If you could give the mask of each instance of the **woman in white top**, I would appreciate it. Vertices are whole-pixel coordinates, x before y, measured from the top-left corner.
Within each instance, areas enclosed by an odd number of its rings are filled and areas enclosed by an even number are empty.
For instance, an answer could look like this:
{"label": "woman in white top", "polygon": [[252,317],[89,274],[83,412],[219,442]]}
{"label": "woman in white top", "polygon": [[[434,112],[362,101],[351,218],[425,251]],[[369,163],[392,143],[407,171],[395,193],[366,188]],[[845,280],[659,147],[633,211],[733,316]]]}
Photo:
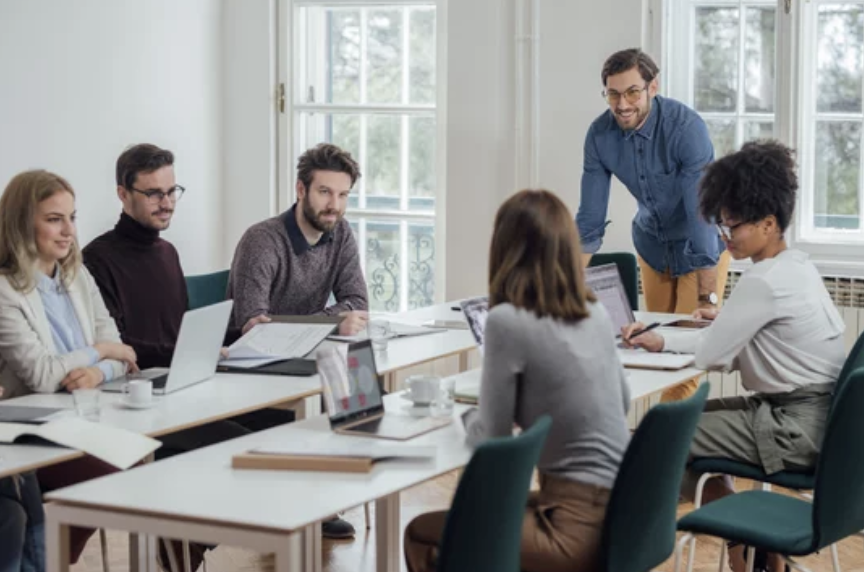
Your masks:
{"label": "woman in white top", "polygon": [[[700,187],[700,208],[705,219],[718,221],[718,230],[732,256],[737,260],[750,258],[754,264],[743,273],[722,311],[698,310],[696,316],[714,321],[702,331],[667,332],[661,335],[654,330],[631,338],[631,334],[644,326],[638,323],[624,328],[622,335],[627,343],[653,351],[695,353],[696,366],[704,369],[740,372],[742,384],[753,395],[712,400],[707,404],[691,448],[691,458],[727,458],[759,466],[769,475],[782,470],[802,470],[813,466],[818,458],[834,386],[845,359],[842,319],[827,292],[818,271],[803,252],[787,248],[784,233],[792,218],[798,185],[792,151],[777,142],[748,143],[738,152],[724,157],[708,167]],[[715,478],[708,482],[703,496],[705,503],[735,492],[730,479]],[[731,552],[733,569],[743,569],[743,547],[736,547]],[[692,495],[697,475],[689,475],[684,493]],[[771,569],[783,570],[779,560],[773,557]]]}
{"label": "woman in white top", "polygon": [[[50,393],[99,386],[104,380],[124,374],[128,366],[134,367],[136,357],[133,348],[121,343],[117,329],[92,278],[82,264],[76,237],[74,190],[64,178],[42,170],[20,173],[11,180],[0,199],[0,385],[5,399],[35,392]],[[37,471],[39,486],[45,492],[108,473],[115,470],[94,458],[87,457]],[[76,562],[92,530],[73,528],[71,534],[70,561]]]}

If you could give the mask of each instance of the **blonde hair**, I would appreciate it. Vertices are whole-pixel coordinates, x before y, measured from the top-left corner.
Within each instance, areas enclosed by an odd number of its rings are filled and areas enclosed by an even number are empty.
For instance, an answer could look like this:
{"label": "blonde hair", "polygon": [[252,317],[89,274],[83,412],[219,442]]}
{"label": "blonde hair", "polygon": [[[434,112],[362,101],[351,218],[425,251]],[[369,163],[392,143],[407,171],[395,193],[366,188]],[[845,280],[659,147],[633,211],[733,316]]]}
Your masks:
{"label": "blonde hair", "polygon": [[596,301],[595,295],[586,287],[581,259],[581,245],[575,223],[565,204],[552,192],[545,190],[523,190],[508,199],[497,212],[490,249],[489,270],[489,308],[502,303],[508,303],[532,312],[540,318],[547,316],[569,322],[576,322],[589,315],[588,302]]}
{"label": "blonde hair", "polygon": [[[68,192],[75,198],[75,193],[68,181],[53,173],[43,170],[33,170],[20,173],[11,180],[0,198],[0,275],[6,276],[15,289],[22,292],[29,292],[36,286],[35,270],[39,255],[35,234],[35,218],[38,204],[60,192]],[[68,287],[74,279],[81,264],[81,255],[76,237],[67,256],[59,261],[61,282]]]}

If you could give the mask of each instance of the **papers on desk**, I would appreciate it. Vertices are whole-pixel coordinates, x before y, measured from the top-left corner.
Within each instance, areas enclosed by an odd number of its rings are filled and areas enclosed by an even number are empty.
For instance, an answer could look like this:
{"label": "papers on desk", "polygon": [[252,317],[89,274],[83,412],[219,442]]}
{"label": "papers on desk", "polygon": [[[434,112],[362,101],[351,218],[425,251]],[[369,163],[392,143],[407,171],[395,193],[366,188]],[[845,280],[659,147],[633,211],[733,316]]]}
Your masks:
{"label": "papers on desk", "polygon": [[436,457],[436,447],[427,446],[393,445],[380,443],[351,443],[298,443],[285,446],[270,446],[251,450],[246,453],[235,455],[232,459],[232,468],[275,470],[327,471],[344,472],[370,472],[375,462],[391,459],[430,459]]}
{"label": "papers on desk", "polygon": [[282,360],[305,357],[332,332],[336,326],[331,324],[275,323],[258,324],[228,348],[229,357],[221,361],[219,365],[242,368],[253,368]]}
{"label": "papers on desk", "polygon": [[623,366],[629,368],[663,370],[680,370],[693,364],[694,360],[694,354],[655,353],[649,352],[642,349],[628,349],[618,348],[618,354]]}
{"label": "papers on desk", "polygon": [[78,417],[64,417],[39,425],[19,423],[0,423],[0,443],[33,443],[41,440],[83,451],[121,469],[127,469],[160,447],[161,443],[154,439],[129,431],[106,425],[90,422]]}
{"label": "papers on desk", "polygon": [[[407,337],[416,336],[442,332],[446,331],[446,328],[441,328],[422,326],[418,326],[390,321],[391,334],[389,338]],[[365,330],[361,333],[354,336],[330,335],[329,339],[337,341],[348,342],[356,342],[368,339],[368,335]]]}

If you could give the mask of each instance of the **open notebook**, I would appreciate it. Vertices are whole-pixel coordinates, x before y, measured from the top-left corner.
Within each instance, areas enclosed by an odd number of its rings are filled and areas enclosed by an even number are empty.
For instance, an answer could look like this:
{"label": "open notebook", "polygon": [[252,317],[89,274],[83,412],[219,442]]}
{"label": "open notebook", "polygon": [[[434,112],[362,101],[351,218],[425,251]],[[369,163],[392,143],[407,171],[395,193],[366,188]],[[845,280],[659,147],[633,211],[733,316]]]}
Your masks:
{"label": "open notebook", "polygon": [[288,445],[263,447],[232,457],[232,467],[248,469],[350,472],[370,472],[376,462],[397,459],[433,459],[436,455],[436,448],[428,446],[392,445],[374,442],[360,443],[353,441],[344,443],[314,444],[300,442]]}
{"label": "open notebook", "polygon": [[694,364],[694,354],[656,353],[649,352],[642,349],[628,349],[618,348],[618,354],[623,366],[627,368],[663,370],[679,370]]}

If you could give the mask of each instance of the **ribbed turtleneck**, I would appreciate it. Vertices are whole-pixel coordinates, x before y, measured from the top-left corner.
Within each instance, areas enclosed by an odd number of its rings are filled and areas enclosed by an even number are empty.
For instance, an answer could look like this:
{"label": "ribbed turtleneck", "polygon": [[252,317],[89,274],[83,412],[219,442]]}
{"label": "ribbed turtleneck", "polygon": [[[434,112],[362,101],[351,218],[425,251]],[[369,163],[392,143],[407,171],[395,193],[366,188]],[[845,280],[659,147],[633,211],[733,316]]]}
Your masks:
{"label": "ribbed turtleneck", "polygon": [[115,228],[116,233],[121,237],[143,244],[153,244],[159,239],[160,231],[144,226],[123,211]]}

